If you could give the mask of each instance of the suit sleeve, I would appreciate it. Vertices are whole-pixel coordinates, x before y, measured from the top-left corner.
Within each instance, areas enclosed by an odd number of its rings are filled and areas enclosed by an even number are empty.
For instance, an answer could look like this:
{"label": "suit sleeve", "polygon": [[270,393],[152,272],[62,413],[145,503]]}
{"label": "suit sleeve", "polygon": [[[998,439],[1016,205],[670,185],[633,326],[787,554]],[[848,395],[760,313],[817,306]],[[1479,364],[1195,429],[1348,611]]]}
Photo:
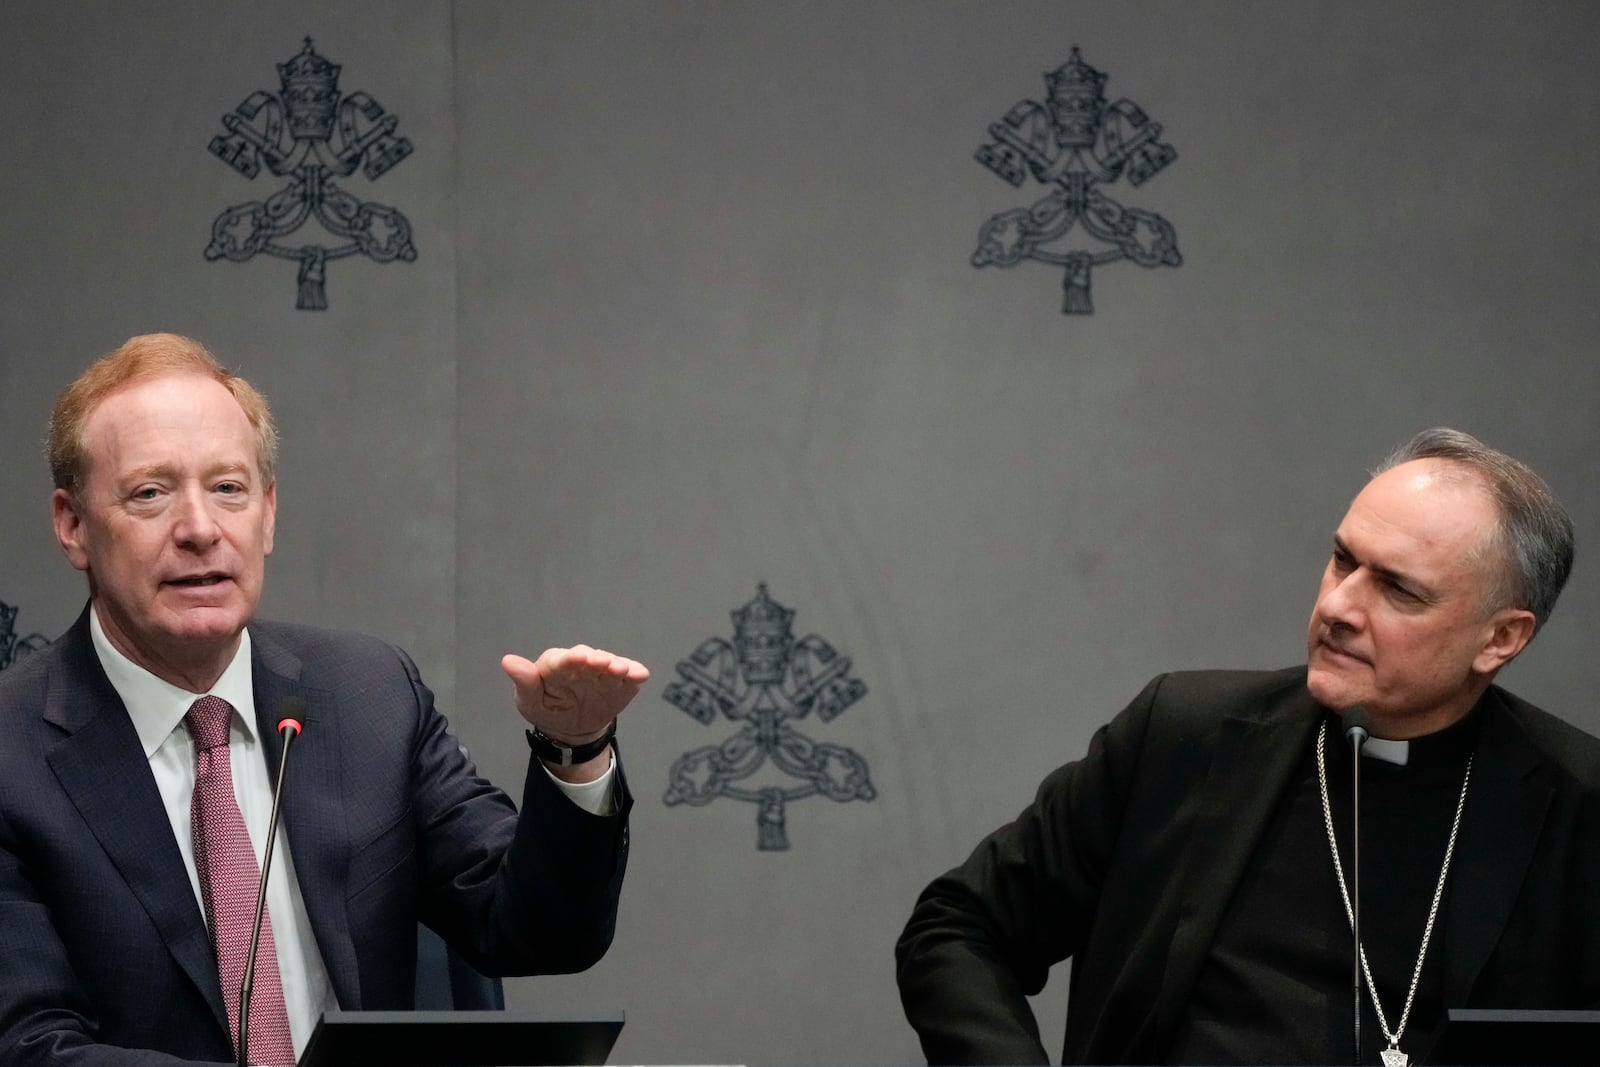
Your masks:
{"label": "suit sleeve", "polygon": [[618,756],[613,815],[598,816],[583,810],[562,793],[530,753],[520,816],[501,792],[479,777],[439,714],[409,659],[404,663],[419,700],[420,720],[412,761],[413,820],[419,845],[419,914],[478,970],[491,975],[555,974],[581,971],[600,959],[612,940],[628,849],[628,816],[632,803]]}
{"label": "suit sleeve", "polygon": [[919,898],[896,947],[898,985],[907,1019],[917,1032],[929,1064],[1049,1064],[1027,997],[1042,989],[1051,966],[1072,956],[1084,943],[1098,906],[1105,873],[1116,842],[1159,679],[1155,680],[1119,716],[1096,733],[1084,758],[1053,771],[1041,784],[1031,805],[1016,820],[984,838],[964,864],[933,881]]}

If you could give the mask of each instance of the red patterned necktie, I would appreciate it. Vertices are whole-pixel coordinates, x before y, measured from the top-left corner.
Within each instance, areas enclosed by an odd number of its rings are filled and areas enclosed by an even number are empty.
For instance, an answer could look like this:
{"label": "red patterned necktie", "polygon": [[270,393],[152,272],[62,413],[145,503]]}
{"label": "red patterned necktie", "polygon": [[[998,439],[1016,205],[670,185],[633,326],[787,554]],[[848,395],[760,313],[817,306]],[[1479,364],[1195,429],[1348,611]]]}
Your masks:
{"label": "red patterned necktie", "polygon": [[[235,1055],[238,1051],[239,999],[251,938],[260,871],[233,789],[228,742],[232,706],[218,697],[206,696],[194,701],[184,720],[196,748],[196,781],[192,803],[192,837],[206,919],[213,938]],[[250,1010],[249,1062],[272,1067],[293,1067],[295,1060],[269,914],[263,917]]]}

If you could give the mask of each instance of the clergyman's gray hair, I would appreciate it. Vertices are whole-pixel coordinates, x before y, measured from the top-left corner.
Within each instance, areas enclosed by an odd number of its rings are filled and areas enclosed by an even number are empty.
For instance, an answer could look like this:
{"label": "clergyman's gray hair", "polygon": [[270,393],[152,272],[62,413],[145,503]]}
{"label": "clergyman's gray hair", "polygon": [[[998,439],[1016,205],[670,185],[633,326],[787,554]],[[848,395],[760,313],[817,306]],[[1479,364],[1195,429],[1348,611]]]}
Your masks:
{"label": "clergyman's gray hair", "polygon": [[1547,621],[1570,573],[1574,557],[1574,532],[1571,518],[1546,482],[1526,464],[1485,444],[1470,435],[1454,429],[1439,427],[1423,431],[1396,449],[1372,472],[1374,476],[1401,464],[1420,459],[1438,459],[1463,466],[1480,480],[1496,503],[1501,520],[1489,547],[1497,549],[1502,561],[1498,580],[1491,588],[1484,609],[1491,612],[1507,606],[1530,610],[1535,616],[1535,633]]}

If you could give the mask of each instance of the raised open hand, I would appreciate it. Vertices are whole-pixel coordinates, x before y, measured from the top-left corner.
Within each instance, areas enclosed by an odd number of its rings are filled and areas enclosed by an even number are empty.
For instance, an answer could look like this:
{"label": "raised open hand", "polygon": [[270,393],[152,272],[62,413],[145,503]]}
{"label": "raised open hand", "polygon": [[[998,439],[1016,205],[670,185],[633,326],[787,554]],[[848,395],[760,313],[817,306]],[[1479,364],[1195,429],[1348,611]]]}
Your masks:
{"label": "raised open hand", "polygon": [[569,648],[548,648],[535,662],[514,654],[504,656],[500,664],[513,683],[517,710],[531,724],[550,737],[566,745],[579,745],[600,738],[649,677],[649,670],[636,661],[582,644]]}

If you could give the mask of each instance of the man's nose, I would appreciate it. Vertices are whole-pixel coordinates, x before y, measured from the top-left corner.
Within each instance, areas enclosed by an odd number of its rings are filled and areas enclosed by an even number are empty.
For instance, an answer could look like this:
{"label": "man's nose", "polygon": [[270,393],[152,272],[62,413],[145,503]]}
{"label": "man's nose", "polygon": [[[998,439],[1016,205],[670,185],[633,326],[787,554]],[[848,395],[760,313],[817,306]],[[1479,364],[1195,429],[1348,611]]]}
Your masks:
{"label": "man's nose", "polygon": [[177,511],[173,532],[174,538],[180,544],[204,548],[214,544],[220,536],[220,527],[211,511],[206,494],[200,489],[181,492],[176,503]]}
{"label": "man's nose", "polygon": [[1367,584],[1363,572],[1357,570],[1336,580],[1319,598],[1317,605],[1318,614],[1326,626],[1359,629],[1364,622]]}

